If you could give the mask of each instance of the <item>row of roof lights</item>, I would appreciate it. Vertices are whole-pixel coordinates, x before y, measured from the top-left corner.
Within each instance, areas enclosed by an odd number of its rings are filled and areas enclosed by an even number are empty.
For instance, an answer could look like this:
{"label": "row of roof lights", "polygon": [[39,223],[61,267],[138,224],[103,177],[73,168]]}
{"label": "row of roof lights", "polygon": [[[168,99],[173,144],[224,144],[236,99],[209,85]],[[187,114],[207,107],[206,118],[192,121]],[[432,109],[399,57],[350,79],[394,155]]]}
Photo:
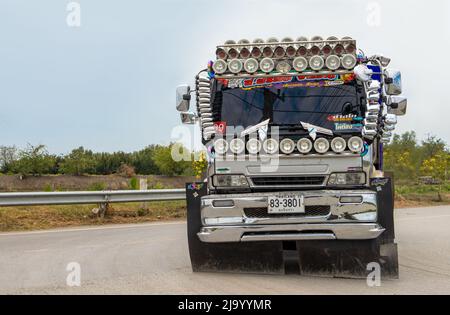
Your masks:
{"label": "row of roof lights", "polygon": [[265,42],[258,39],[251,43],[247,40],[240,40],[237,44],[233,41],[228,41],[222,46],[218,46],[216,53],[217,59],[213,64],[213,71],[219,75],[228,72],[233,74],[237,74],[244,71],[251,74],[259,71],[265,73],[270,73],[274,71],[281,73],[287,73],[291,71],[301,72],[306,71],[318,71],[324,68],[331,70],[337,70],[341,68],[348,70],[354,68],[357,62],[355,55],[356,50],[355,41],[349,37],[345,37],[339,40],[335,37],[330,37],[324,40],[317,35],[310,40],[304,37],[299,37],[296,42],[289,38],[285,38],[280,42],[274,38],[270,38]]}
{"label": "row of roof lights", "polygon": [[269,73],[275,70],[280,73],[288,73],[293,69],[298,72],[302,72],[308,70],[309,65],[310,70],[317,71],[324,69],[335,70],[342,68],[349,70],[354,68],[357,62],[356,57],[350,54],[346,54],[341,57],[335,55],[331,55],[325,58],[319,55],[316,55],[309,58],[301,57],[297,57],[292,60],[275,60],[271,58],[264,58],[259,61],[255,58],[251,58],[244,60],[238,59],[234,59],[227,61],[219,59],[213,63],[213,71],[218,74],[223,74],[228,71],[234,74],[238,74],[244,70],[248,73],[254,73],[259,70],[265,73]]}
{"label": "row of roof lights", "polygon": [[348,54],[354,54],[356,51],[355,41],[348,37],[345,37],[340,40],[335,37],[330,37],[324,40],[317,35],[310,40],[304,37],[299,37],[296,42],[289,38],[284,38],[281,42],[274,38],[270,38],[265,42],[259,38],[251,42],[245,39],[241,40],[237,43],[231,40],[225,42],[225,44],[217,47],[216,54],[217,59],[223,60],[240,58],[244,59],[251,58],[282,58],[287,57],[292,58],[298,56],[305,57],[309,55],[317,55],[321,54],[327,56],[331,54],[339,55]]}

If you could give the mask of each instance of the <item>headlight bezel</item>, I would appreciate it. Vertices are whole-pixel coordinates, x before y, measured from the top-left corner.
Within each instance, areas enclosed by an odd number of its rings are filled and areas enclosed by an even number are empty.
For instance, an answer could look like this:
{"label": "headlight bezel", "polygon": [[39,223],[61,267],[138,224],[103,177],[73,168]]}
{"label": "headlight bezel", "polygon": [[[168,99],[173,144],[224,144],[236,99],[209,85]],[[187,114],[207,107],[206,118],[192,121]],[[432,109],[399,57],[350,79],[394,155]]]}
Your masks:
{"label": "headlight bezel", "polygon": [[[246,176],[242,174],[216,174],[214,175],[213,176],[213,186],[217,188],[249,188],[250,186],[248,180]],[[227,183],[219,183],[219,180],[225,181]],[[238,178],[237,180],[233,181],[233,176],[236,180],[236,176]],[[230,180],[225,180],[228,178]]]}
{"label": "headlight bezel", "polygon": [[[329,175],[327,182],[327,186],[340,187],[345,187],[364,186],[367,182],[367,177],[365,172],[361,172],[360,171],[356,172],[334,172]],[[345,176],[344,180],[346,181],[344,182],[339,183],[338,180],[342,180],[344,175]],[[360,176],[359,181],[354,180],[356,176]],[[353,179],[354,181],[350,181]],[[351,177],[353,176],[354,178]]]}

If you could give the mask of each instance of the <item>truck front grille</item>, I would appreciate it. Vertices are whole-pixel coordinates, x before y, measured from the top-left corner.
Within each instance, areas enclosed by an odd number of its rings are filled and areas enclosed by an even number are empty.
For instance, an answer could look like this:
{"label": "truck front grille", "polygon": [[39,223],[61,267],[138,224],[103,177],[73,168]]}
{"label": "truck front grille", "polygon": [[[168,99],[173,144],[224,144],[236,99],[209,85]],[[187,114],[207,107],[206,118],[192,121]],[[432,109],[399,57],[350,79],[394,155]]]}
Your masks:
{"label": "truck front grille", "polygon": [[256,218],[279,217],[300,217],[323,216],[327,216],[330,212],[330,206],[320,205],[313,206],[305,206],[305,213],[289,213],[269,214],[267,207],[254,207],[244,208],[244,213],[247,218]]}
{"label": "truck front grille", "polygon": [[265,176],[263,177],[251,177],[252,182],[256,186],[298,186],[319,185],[323,185],[325,178],[325,176]]}

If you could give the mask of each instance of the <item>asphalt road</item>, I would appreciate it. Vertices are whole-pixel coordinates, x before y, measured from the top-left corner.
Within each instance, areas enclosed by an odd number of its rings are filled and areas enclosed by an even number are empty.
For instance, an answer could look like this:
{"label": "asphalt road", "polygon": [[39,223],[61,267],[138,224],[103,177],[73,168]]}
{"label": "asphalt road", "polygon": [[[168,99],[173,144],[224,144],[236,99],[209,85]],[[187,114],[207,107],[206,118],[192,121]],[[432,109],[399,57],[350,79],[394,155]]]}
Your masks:
{"label": "asphalt road", "polygon": [[[41,293],[76,294],[105,293],[156,294],[160,293],[177,294],[355,294],[450,294],[450,206],[402,209],[396,211],[396,227],[400,266],[400,279],[382,281],[380,287],[368,287],[365,280],[321,278],[292,275],[286,276],[207,273],[192,273],[187,250],[186,227],[184,222],[110,226],[17,233],[0,233],[0,293]],[[78,262],[81,269],[81,285],[77,287],[67,287],[66,280],[69,273],[66,268],[70,262]]]}

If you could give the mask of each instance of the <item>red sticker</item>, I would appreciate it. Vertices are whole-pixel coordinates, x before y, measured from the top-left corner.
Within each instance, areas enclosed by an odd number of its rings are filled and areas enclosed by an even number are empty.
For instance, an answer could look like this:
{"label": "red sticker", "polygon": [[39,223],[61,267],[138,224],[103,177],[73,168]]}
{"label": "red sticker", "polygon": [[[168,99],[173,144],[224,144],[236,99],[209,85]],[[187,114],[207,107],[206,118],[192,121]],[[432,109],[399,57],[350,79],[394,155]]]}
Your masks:
{"label": "red sticker", "polygon": [[225,134],[226,130],[226,122],[222,121],[219,121],[214,123],[215,130],[217,134]]}

